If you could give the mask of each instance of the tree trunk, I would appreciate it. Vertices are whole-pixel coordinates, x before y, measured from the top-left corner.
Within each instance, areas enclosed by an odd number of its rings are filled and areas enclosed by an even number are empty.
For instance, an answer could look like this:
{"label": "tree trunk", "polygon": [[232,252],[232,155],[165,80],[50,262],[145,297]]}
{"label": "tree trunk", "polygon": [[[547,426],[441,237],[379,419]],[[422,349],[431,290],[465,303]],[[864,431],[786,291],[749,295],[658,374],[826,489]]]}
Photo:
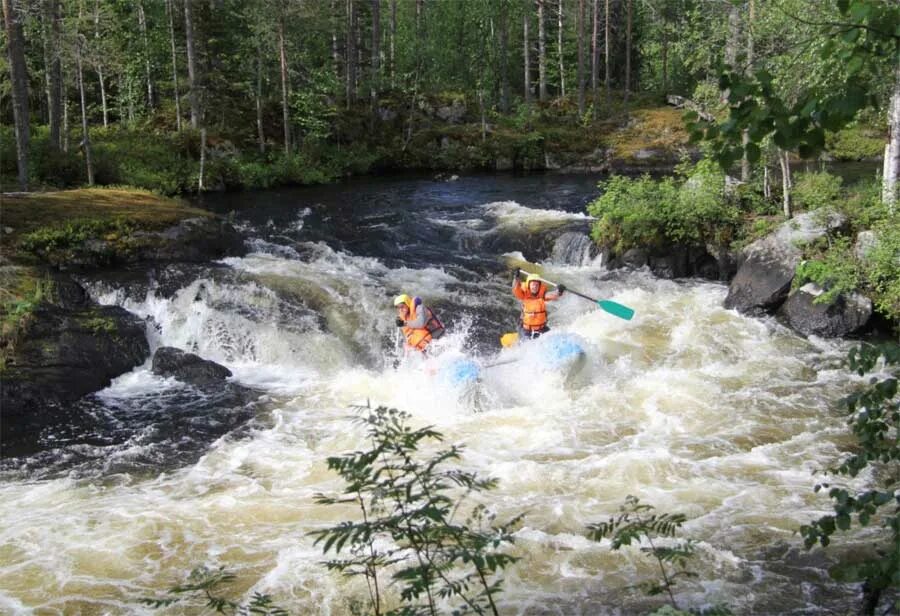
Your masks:
{"label": "tree trunk", "polygon": [[789,152],[778,148],[778,156],[782,177],[782,192],[783,212],[786,218],[792,218],[791,205],[791,191],[792,185],[790,168],[789,163]]}
{"label": "tree trunk", "polygon": [[[755,19],[755,4],[754,0],[749,0],[749,17],[747,27],[747,58],[746,65],[748,73],[752,73],[754,58],[754,41],[752,29]],[[746,148],[750,141],[748,129],[742,130],[742,144],[744,149],[741,162],[741,181],[746,182],[750,182],[751,170],[751,166],[746,153]]]}
{"label": "tree trunk", "polygon": [[611,103],[611,90],[610,67],[610,33],[611,29],[610,16],[610,0],[605,0],[605,13],[604,36],[604,85],[606,97],[606,102],[607,108]]}
{"label": "tree trunk", "polygon": [[69,125],[68,104],[67,87],[66,89],[65,75],[61,73],[62,97],[62,151],[68,153],[69,149]]}
{"label": "tree trunk", "polygon": [[546,60],[546,32],[544,8],[544,4],[545,0],[537,0],[538,16],[538,52],[539,56],[538,60],[539,68],[539,101],[544,102],[547,98]]}
{"label": "tree trunk", "polygon": [[626,61],[624,87],[624,105],[628,105],[631,86],[631,67],[632,45],[632,12],[633,4],[632,0],[626,0]]}
{"label": "tree trunk", "polygon": [[510,109],[510,90],[508,70],[508,4],[507,0],[500,0],[499,27],[500,49],[500,68],[500,111],[503,113],[508,113]]}
{"label": "tree trunk", "polygon": [[372,38],[371,61],[371,96],[370,96],[373,112],[377,110],[379,92],[380,74],[380,57],[381,29],[380,0],[371,0],[372,14]]}
{"label": "tree trunk", "polygon": [[288,65],[286,53],[284,5],[280,3],[279,7],[278,28],[280,71],[282,91],[283,123],[284,125],[284,148],[286,157],[291,151],[290,120],[289,99]]}
{"label": "tree trunk", "polygon": [[592,28],[591,51],[591,82],[593,109],[593,118],[596,119],[599,113],[599,92],[598,88],[599,76],[599,57],[598,36],[599,14],[599,0],[592,0]]}
{"label": "tree trunk", "polygon": [[900,62],[898,60],[895,71],[895,78],[888,115],[889,119],[889,141],[885,148],[882,196],[882,200],[893,216],[898,195],[897,181],[900,176]]}
{"label": "tree trunk", "polygon": [[566,95],[565,80],[564,53],[563,41],[564,37],[564,0],[558,0],[558,51],[560,82],[560,96],[564,99]]}
{"label": "tree trunk", "polygon": [[530,43],[529,36],[529,11],[525,10],[523,17],[523,50],[524,72],[524,96],[526,104],[530,104],[532,99],[531,94],[530,55],[529,47]]}
{"label": "tree trunk", "polygon": [[51,147],[58,151],[61,147],[61,139],[60,130],[62,111],[62,84],[60,50],[61,38],[59,4],[58,0],[45,0],[44,5],[44,17],[47,27],[46,31],[47,81],[47,90],[49,135]]}
{"label": "tree trunk", "polygon": [[173,0],[166,0],[166,9],[169,20],[170,40],[173,74],[173,87],[176,117],[176,130],[181,133],[181,118],[180,97],[178,81],[177,60],[174,18],[175,8],[173,4]]}
{"label": "tree trunk", "polygon": [[585,72],[584,25],[585,17],[585,4],[586,0],[578,0],[578,12],[576,17],[577,43],[577,71],[578,93],[578,106],[579,116],[583,116],[585,112],[585,89],[586,85]]}
{"label": "tree trunk", "polygon": [[346,95],[346,103],[348,110],[356,98],[356,92],[355,90],[356,82],[357,59],[355,29],[355,9],[354,0],[346,0],[347,22],[347,29],[345,41],[345,51],[346,81],[345,85]]}
{"label": "tree trunk", "polygon": [[200,109],[199,86],[199,76],[197,73],[194,40],[192,9],[192,0],[184,0],[185,16],[185,29],[190,95],[189,93],[191,112],[191,128],[195,130],[199,127],[201,113]]}
{"label": "tree trunk", "polygon": [[263,64],[262,39],[257,37],[257,67],[256,100],[256,115],[259,150],[261,154],[265,154],[265,139],[263,119],[262,99]]}
{"label": "tree trunk", "polygon": [[393,89],[396,85],[396,63],[395,48],[397,25],[397,0],[391,0],[390,38],[390,63],[391,85]]}
{"label": "tree trunk", "polygon": [[[204,178],[205,174],[206,156],[207,132],[205,126],[200,129],[200,164],[198,182],[198,192],[203,192],[205,189],[205,183]],[[190,2],[192,0],[185,0],[186,2]]]}
{"label": "tree trunk", "polygon": [[82,57],[83,51],[83,37],[77,33],[76,48],[76,57],[77,83],[79,91],[81,109],[82,127],[83,135],[82,148],[84,153],[86,168],[87,182],[90,187],[94,184],[94,172],[92,162],[92,156],[90,138],[87,117],[87,113],[86,100],[83,77]]}
{"label": "tree trunk", "polygon": [[669,46],[668,27],[668,15],[664,12],[663,17],[661,51],[662,75],[662,91],[664,95],[668,95],[668,50]]}
{"label": "tree trunk", "polygon": [[22,32],[20,16],[15,5],[15,0],[2,0],[10,77],[12,102],[14,119],[17,156],[18,182],[21,190],[28,191],[28,159],[30,136],[28,97],[27,85],[28,81],[27,66],[25,60],[24,38]]}
{"label": "tree trunk", "polygon": [[150,51],[147,34],[147,30],[146,17],[143,5],[143,0],[138,0],[138,14],[139,28],[141,33],[145,64],[145,71],[147,90],[147,103],[150,110],[154,109],[154,95],[152,77],[152,67],[150,57]]}
{"label": "tree trunk", "polygon": [[104,127],[108,127],[109,122],[108,117],[108,108],[105,81],[100,51],[100,4],[99,0],[95,0],[94,13],[94,38],[97,48],[95,55],[94,53],[95,67],[98,75],[101,97],[101,103],[103,123]]}
{"label": "tree trunk", "polygon": [[[724,53],[724,64],[731,70],[736,70],[738,41],[740,25],[739,7],[730,3],[728,11],[728,29],[726,37]],[[721,94],[721,102],[725,103],[728,99],[730,93],[730,89],[724,89]]]}

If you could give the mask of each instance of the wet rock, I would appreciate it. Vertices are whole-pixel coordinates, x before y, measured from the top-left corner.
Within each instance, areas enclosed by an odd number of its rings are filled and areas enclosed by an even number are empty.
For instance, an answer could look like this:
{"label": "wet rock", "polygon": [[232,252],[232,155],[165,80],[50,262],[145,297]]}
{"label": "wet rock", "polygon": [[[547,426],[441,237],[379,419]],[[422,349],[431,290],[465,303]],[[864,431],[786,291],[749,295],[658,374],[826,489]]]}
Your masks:
{"label": "wet rock", "polygon": [[871,300],[859,294],[840,295],[831,303],[814,303],[826,291],[814,283],[809,283],[791,293],[781,308],[780,313],[791,327],[804,335],[814,335],[826,337],[842,337],[860,332],[867,324],[872,315],[873,309]]}
{"label": "wet rock", "polygon": [[802,245],[823,237],[829,232],[839,229],[845,224],[845,219],[837,214],[828,214],[818,211],[802,214],[784,223],[773,233],[747,246],[739,256],[739,268],[731,283],[724,304],[726,308],[733,308],[743,313],[759,315],[775,311],[787,298],[796,268],[802,258]]}
{"label": "wet rock", "polygon": [[621,262],[624,266],[634,268],[640,268],[645,266],[649,263],[649,258],[647,252],[639,248],[631,248],[624,253],[621,257]]}
{"label": "wet rock", "polygon": [[595,258],[598,253],[598,247],[587,234],[572,232],[566,232],[559,236],[554,243],[551,255],[551,259],[554,263],[579,266],[588,264]]}
{"label": "wet rock", "polygon": [[149,353],[143,320],[117,306],[98,306],[87,299],[78,307],[74,291],[65,301],[70,304],[66,307],[42,302],[31,314],[27,331],[16,340],[7,358],[2,377],[2,403],[4,422],[16,422],[31,413],[39,413],[53,405],[72,401],[109,385],[112,379],[142,363]]}
{"label": "wet rock", "polygon": [[154,354],[152,362],[152,371],[156,374],[167,377],[174,377],[184,382],[202,386],[223,381],[233,375],[229,369],[219,364],[173,347],[160,347]]}

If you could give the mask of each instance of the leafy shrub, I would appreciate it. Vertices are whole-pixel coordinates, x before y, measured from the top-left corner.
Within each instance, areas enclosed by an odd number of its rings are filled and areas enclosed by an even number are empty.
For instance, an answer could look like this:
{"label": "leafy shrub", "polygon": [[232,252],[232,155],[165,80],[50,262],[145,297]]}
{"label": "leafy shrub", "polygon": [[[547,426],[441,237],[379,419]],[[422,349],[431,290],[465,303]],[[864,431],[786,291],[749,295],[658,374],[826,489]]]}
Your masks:
{"label": "leafy shrub", "polygon": [[862,281],[859,262],[854,256],[849,240],[845,238],[838,238],[820,257],[803,261],[797,266],[795,275],[792,284],[795,289],[810,281],[826,290],[813,301],[817,304],[825,304],[833,302],[839,295],[849,293],[858,289]]}
{"label": "leafy shrub", "polygon": [[637,179],[615,176],[600,185],[604,193],[588,207],[589,213],[599,219],[591,232],[596,242],[612,246],[618,253],[634,246],[659,247],[674,243],[727,245],[734,236],[740,217],[740,212],[734,201],[724,194],[724,177],[711,161],[702,161],[693,167],[685,166],[679,170],[688,177],[679,183],[672,177],[655,180],[646,175]]}
{"label": "leafy shrub", "polygon": [[900,320],[900,227],[894,221],[887,221],[876,229],[876,245],[863,259],[862,267],[872,293],[872,297],[876,308],[885,315],[894,320]]}
{"label": "leafy shrub", "polygon": [[834,133],[826,132],[826,149],[833,157],[839,160],[863,160],[876,158],[882,155],[884,150],[884,137],[879,130],[874,130],[858,124],[854,124]]}
{"label": "leafy shrub", "polygon": [[842,178],[825,172],[802,172],[796,174],[792,194],[795,204],[801,209],[812,210],[835,204],[841,196]]}

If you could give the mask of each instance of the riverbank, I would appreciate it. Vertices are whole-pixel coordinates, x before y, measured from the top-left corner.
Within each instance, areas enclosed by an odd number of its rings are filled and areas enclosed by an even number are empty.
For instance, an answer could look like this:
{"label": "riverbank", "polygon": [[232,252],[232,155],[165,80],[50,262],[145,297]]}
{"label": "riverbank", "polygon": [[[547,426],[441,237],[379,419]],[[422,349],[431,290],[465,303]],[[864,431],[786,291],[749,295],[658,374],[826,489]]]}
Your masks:
{"label": "riverbank", "polygon": [[[617,102],[599,118],[579,117],[570,99],[558,99],[552,103],[523,105],[513,114],[484,113],[463,95],[424,95],[413,110],[404,99],[384,96],[374,118],[366,107],[334,110],[323,126],[323,135],[305,140],[287,154],[279,143],[268,140],[261,145],[239,127],[229,130],[209,131],[203,182],[206,191],[247,190],[326,183],[351,175],[404,172],[456,173],[482,171],[551,172],[670,172],[683,158],[700,158],[699,148],[690,143],[682,118],[683,110],[663,104],[651,96],[637,97],[627,109]],[[140,122],[113,124],[91,130],[95,182],[99,185],[125,185],[143,188],[165,195],[194,193],[199,187],[201,139],[198,130],[173,131],[166,116],[152,116]],[[74,146],[63,152],[52,151],[46,127],[36,126],[32,132],[32,185],[45,188],[71,188],[87,183],[82,153]],[[840,161],[871,159],[882,155],[883,134],[869,125],[856,125],[828,136],[828,158]],[[15,150],[12,129],[0,127],[0,180],[6,185],[15,185]]]}

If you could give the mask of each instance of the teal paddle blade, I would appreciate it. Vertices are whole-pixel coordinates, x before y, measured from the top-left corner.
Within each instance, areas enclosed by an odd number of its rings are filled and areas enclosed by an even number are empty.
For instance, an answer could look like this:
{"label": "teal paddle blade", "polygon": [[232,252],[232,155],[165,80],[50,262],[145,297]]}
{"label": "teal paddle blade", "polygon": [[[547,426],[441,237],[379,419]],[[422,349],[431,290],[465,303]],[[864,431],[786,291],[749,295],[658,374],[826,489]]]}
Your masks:
{"label": "teal paddle blade", "polygon": [[597,300],[597,303],[601,309],[615,316],[625,320],[631,320],[635,312],[633,309],[618,303],[608,300]]}

